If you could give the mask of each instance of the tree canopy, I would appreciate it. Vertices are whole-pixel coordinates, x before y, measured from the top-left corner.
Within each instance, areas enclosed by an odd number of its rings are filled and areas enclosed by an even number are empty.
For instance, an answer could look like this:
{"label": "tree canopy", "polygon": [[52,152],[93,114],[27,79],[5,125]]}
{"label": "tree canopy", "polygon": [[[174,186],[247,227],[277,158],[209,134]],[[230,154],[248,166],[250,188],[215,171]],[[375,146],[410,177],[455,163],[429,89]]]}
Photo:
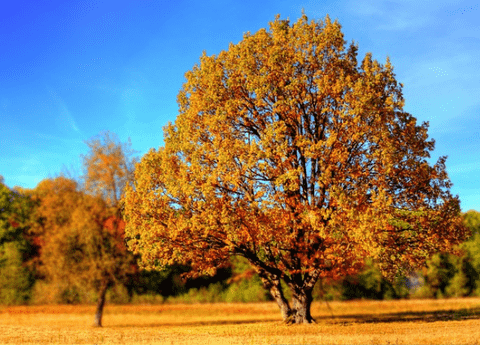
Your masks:
{"label": "tree canopy", "polygon": [[127,182],[132,180],[134,167],[136,162],[135,152],[131,147],[130,139],[124,143],[121,142],[116,134],[108,131],[104,131],[97,136],[92,138],[86,142],[89,148],[88,154],[82,155],[84,172],[83,179],[84,189],[91,194],[102,197],[112,207],[119,208]]}
{"label": "tree canopy", "polygon": [[[304,15],[295,23],[276,18],[267,29],[245,34],[242,41],[213,56],[202,55],[198,64],[185,74],[186,80],[178,95],[179,113],[175,123],[164,128],[164,146],[146,154],[136,168],[134,184],[127,188],[125,207],[129,248],[142,256],[143,266],[160,269],[175,263],[186,263],[194,269],[190,274],[212,273],[233,255],[245,257],[255,269],[278,304],[285,321],[297,323],[313,322],[310,312],[311,292],[318,279],[354,273],[362,267],[365,256],[374,259],[387,277],[416,266],[435,251],[448,249],[466,237],[459,213],[459,200],[448,192],[451,185],[445,170],[445,156],[432,165],[428,162],[435,142],[427,137],[427,123],[417,124],[415,117],[403,110],[402,84],[397,83],[390,60],[382,65],[369,53],[357,63],[357,46],[353,43],[346,45],[340,24],[327,16],[323,21],[311,21]],[[281,280],[292,290],[291,304],[284,297]]]}
{"label": "tree canopy", "polygon": [[75,290],[81,290],[81,286],[88,286],[97,293],[100,299],[111,285],[120,281],[132,270],[133,258],[126,250],[123,237],[124,221],[116,216],[116,210],[112,210],[103,199],[85,193],[79,189],[75,181],[62,177],[42,180],[32,193],[39,203],[34,215],[35,232],[40,238],[42,243],[40,257],[40,272],[57,287],[57,295],[72,294],[71,302],[75,302]]}

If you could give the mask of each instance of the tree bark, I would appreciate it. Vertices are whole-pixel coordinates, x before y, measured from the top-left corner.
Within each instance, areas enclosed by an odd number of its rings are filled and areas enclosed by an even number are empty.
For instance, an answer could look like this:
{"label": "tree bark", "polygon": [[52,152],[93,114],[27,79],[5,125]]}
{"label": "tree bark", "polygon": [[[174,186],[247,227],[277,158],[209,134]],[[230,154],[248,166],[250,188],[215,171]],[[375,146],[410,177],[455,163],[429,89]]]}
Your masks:
{"label": "tree bark", "polygon": [[97,302],[97,306],[95,316],[94,326],[97,327],[102,327],[102,321],[103,311],[105,303],[106,292],[107,292],[109,285],[108,283],[102,283],[99,293],[99,297]]}
{"label": "tree bark", "polygon": [[270,293],[277,303],[281,311],[282,318],[285,322],[286,321],[288,320],[292,313],[292,311],[288,302],[285,298],[280,284],[280,280],[278,280],[278,286],[277,284],[273,284],[270,289]]}
{"label": "tree bark", "polygon": [[307,283],[300,286],[291,281],[290,281],[288,285],[292,293],[292,302],[290,307],[290,305],[284,296],[279,277],[268,273],[260,269],[258,272],[265,288],[270,291],[271,295],[277,303],[280,309],[283,321],[288,324],[308,324],[315,323],[315,321],[311,315],[311,305],[313,300],[312,293],[314,284],[313,281]]}
{"label": "tree bark", "polygon": [[301,324],[306,324],[315,323],[315,321],[311,315],[311,305],[313,300],[312,293],[312,289],[303,287],[293,287],[292,290],[292,314],[291,318],[290,323]]}
{"label": "tree bark", "polygon": [[283,321],[288,324],[307,324],[316,323],[311,314],[311,306],[313,299],[312,294],[313,288],[319,277],[320,271],[316,270],[305,275],[306,276],[298,275],[294,277],[284,277],[285,282],[292,293],[292,301],[291,306],[285,297],[282,288],[280,275],[271,270],[252,264],[261,279],[264,286],[270,293],[279,306]]}
{"label": "tree bark", "polygon": [[291,317],[292,311],[288,302],[284,296],[280,281],[280,278],[276,277],[277,276],[270,275],[265,271],[260,269],[256,269],[261,279],[264,286],[270,293],[279,306],[281,312],[282,318],[287,323],[290,317]]}

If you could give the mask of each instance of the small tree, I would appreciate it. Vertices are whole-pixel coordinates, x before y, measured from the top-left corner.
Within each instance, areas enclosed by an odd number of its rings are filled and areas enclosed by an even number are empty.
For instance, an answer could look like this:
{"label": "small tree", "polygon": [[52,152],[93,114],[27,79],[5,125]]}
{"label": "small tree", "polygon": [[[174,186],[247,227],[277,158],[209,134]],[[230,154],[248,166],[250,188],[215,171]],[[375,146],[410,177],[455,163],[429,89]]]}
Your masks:
{"label": "small tree", "polygon": [[[97,309],[95,317],[95,326],[101,326],[103,310],[107,290],[116,283],[122,282],[135,266],[134,258],[126,249],[124,242],[124,223],[122,219],[117,218],[116,211],[107,205],[103,199],[86,194],[79,189],[75,181],[62,177],[40,181],[33,193],[39,201],[39,205],[34,215],[36,225],[35,232],[41,239],[42,245],[40,253],[40,271],[50,283],[60,288],[57,298],[70,294],[76,290],[83,290],[87,287],[97,292]],[[75,297],[70,295],[69,302],[75,302]]]}
{"label": "small tree", "polygon": [[124,281],[128,274],[136,269],[135,261],[132,254],[126,250],[124,239],[125,224],[121,213],[123,192],[126,183],[132,177],[135,159],[131,157],[133,152],[130,148],[130,143],[122,144],[114,134],[107,132],[86,142],[91,151],[83,157],[84,172],[82,188],[76,181],[63,177],[41,181],[34,193],[40,201],[40,205],[35,215],[38,225],[37,233],[41,235],[44,244],[41,253],[42,270],[47,278],[56,282],[61,282],[68,287],[81,285],[93,287],[98,295],[94,326],[101,326],[107,290],[116,283]]}
{"label": "small tree", "polygon": [[[112,214],[109,220],[109,225],[107,229],[121,241],[123,251],[123,245],[124,225],[122,212],[125,187],[128,182],[133,180],[133,173],[136,161],[135,152],[131,147],[130,139],[125,143],[121,142],[116,134],[106,131],[86,142],[90,150],[88,154],[83,157],[83,162],[84,172],[83,179],[85,191],[90,194],[103,199],[111,209]],[[105,299],[105,293],[110,284],[105,281],[102,286],[103,292],[100,296],[97,307],[95,322],[96,326],[101,326],[101,321]]]}
{"label": "small tree", "polygon": [[[160,269],[175,263],[186,263],[193,268],[192,274],[211,273],[226,263],[231,255],[243,256],[252,265],[280,307],[285,322],[302,323],[314,322],[310,312],[313,288],[318,279],[354,273],[361,268],[366,257],[376,260],[385,275],[392,276],[423,261],[433,252],[447,249],[465,237],[459,216],[459,200],[450,195],[444,156],[432,167],[427,161],[435,143],[427,137],[427,124],[417,125],[415,117],[403,111],[402,85],[397,83],[389,59],[383,66],[367,54],[361,64],[357,65],[357,47],[352,43],[346,49],[340,24],[326,17],[325,21],[309,22],[304,14],[294,25],[278,18],[270,24],[270,31],[263,29],[254,34],[247,33],[242,41],[216,56],[202,55],[199,64],[186,74],[186,81],[178,96],[179,114],[175,122],[165,128],[165,146],[146,154],[136,169],[135,184],[127,189],[125,210],[130,249],[141,254],[144,266]],[[287,301],[282,290],[281,279],[291,291],[292,302]]]}

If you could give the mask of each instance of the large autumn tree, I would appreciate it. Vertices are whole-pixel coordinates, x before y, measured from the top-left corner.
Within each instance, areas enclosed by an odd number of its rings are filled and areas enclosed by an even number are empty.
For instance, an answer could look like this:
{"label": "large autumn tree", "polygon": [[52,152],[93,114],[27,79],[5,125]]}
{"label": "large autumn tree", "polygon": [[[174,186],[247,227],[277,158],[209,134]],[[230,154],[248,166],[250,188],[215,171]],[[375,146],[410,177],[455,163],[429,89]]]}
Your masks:
{"label": "large autumn tree", "polygon": [[[192,274],[211,273],[226,263],[231,255],[245,257],[257,272],[279,306],[284,321],[295,323],[313,323],[310,309],[314,284],[323,277],[350,274],[360,269],[366,257],[375,259],[388,277],[423,262],[433,251],[446,250],[465,237],[459,214],[459,200],[449,194],[450,182],[447,176],[444,156],[431,166],[429,159],[435,143],[427,137],[427,124],[417,124],[415,117],[403,110],[402,85],[397,82],[389,59],[383,66],[368,54],[358,64],[356,44],[346,45],[339,23],[326,17],[324,21],[309,21],[304,14],[295,24],[278,18],[270,24],[270,30],[262,29],[254,34],[247,33],[241,41],[215,56],[203,55],[197,65],[185,75],[186,81],[178,96],[179,114],[175,122],[165,127],[164,146],[145,155],[136,169],[134,185],[126,190],[126,232],[129,248],[141,255],[144,266],[160,269],[174,263],[186,263],[193,268]],[[282,290],[281,279],[291,291],[292,301],[287,301]]]}

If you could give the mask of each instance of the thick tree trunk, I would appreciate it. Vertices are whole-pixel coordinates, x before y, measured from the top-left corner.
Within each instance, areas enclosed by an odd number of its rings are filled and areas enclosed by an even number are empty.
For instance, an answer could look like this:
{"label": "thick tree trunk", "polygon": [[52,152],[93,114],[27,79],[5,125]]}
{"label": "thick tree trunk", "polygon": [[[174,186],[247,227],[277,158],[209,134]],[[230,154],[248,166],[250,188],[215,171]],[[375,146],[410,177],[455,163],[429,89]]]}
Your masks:
{"label": "thick tree trunk", "polygon": [[292,301],[291,306],[285,298],[279,280],[277,284],[270,284],[270,293],[277,303],[280,309],[283,321],[288,324],[306,324],[315,323],[315,321],[311,315],[311,305],[313,300],[312,293],[312,289],[301,287],[296,287],[298,286],[291,287],[292,293]]}
{"label": "thick tree trunk", "polygon": [[102,327],[102,319],[105,302],[106,293],[108,289],[108,283],[102,283],[99,293],[99,298],[98,298],[96,311],[94,325],[96,327]]}
{"label": "thick tree trunk", "polygon": [[301,288],[295,287],[292,291],[292,313],[290,323],[301,324],[310,323],[314,323],[315,321],[312,317],[310,312],[313,299],[312,296],[312,290],[307,288]]}
{"label": "thick tree trunk", "polygon": [[292,313],[290,306],[288,302],[285,298],[283,292],[280,282],[280,280],[277,276],[270,275],[265,271],[260,269],[256,269],[259,275],[265,288],[269,291],[272,296],[277,303],[281,311],[282,319],[286,322],[290,317]]}
{"label": "thick tree trunk", "polygon": [[280,275],[268,271],[264,268],[256,266],[253,264],[264,286],[271,294],[274,299],[277,303],[280,309],[283,321],[288,324],[306,324],[315,323],[315,321],[311,315],[311,306],[313,299],[312,294],[313,288],[319,276],[320,271],[314,271],[305,275],[305,276],[298,275],[294,277],[287,277],[286,282],[292,293],[292,304],[290,305],[284,296],[281,284]]}
{"label": "thick tree trunk", "polygon": [[284,296],[282,288],[280,284],[280,280],[275,277],[262,278],[262,274],[261,276],[264,285],[270,292],[272,296],[277,303],[280,309],[283,321],[288,324],[306,324],[315,323],[315,321],[311,315],[311,305],[313,300],[312,293],[313,287],[309,286],[298,286],[292,284],[289,286],[292,292],[292,302],[290,307],[290,305]]}
{"label": "thick tree trunk", "polygon": [[282,318],[285,322],[286,321],[288,320],[292,313],[292,311],[288,302],[285,298],[280,284],[280,280],[278,280],[278,284],[272,284],[272,285],[269,290],[272,296],[277,303],[281,311]]}

